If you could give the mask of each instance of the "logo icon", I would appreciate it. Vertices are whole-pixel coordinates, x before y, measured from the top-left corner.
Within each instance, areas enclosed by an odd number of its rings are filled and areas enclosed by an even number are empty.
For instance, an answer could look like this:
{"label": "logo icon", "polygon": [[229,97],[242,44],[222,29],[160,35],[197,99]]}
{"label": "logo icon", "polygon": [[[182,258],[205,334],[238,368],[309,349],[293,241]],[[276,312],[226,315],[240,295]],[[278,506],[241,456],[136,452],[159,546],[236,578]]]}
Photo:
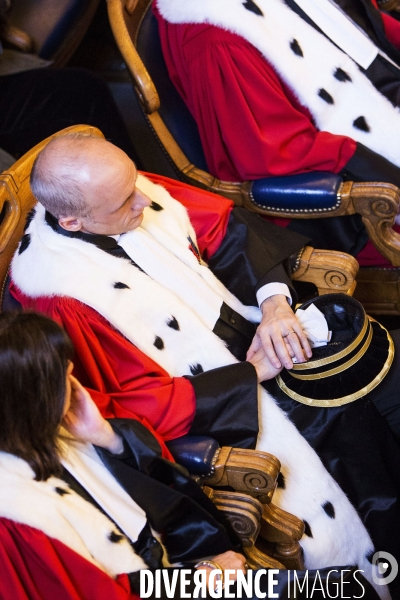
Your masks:
{"label": "logo icon", "polygon": [[394,556],[387,552],[381,551],[377,551],[373,556],[372,560],[372,564],[378,568],[373,570],[372,575],[374,582],[378,585],[386,585],[392,582],[396,577],[398,573],[398,563]]}

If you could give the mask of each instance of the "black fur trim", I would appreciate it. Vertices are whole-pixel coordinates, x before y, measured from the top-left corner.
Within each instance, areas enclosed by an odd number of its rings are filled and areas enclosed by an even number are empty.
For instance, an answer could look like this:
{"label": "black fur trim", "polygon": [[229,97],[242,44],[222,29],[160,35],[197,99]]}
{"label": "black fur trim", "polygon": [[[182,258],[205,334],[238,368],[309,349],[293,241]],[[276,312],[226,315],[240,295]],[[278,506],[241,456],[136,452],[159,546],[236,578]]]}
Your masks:
{"label": "black fur trim", "polygon": [[21,239],[21,241],[18,249],[18,253],[19,255],[23,253],[28,247],[31,241],[31,237],[30,234],[24,234]]}
{"label": "black fur trim", "polygon": [[32,208],[27,214],[24,229],[24,231],[26,231],[35,215],[35,208]]}
{"label": "black fur trim", "polygon": [[125,537],[117,532],[113,531],[108,535],[108,539],[113,543],[117,543],[121,542],[124,538]]}
{"label": "black fur trim", "polygon": [[157,212],[164,210],[164,208],[158,203],[154,201],[152,201],[150,207],[148,207]]}
{"label": "black fur trim", "polygon": [[199,364],[198,363],[195,365],[190,365],[190,370],[193,376],[198,375],[204,372],[204,371],[203,367]]}
{"label": "black fur trim", "polygon": [[167,325],[171,328],[178,331],[180,330],[179,324],[176,318],[175,317],[171,317],[167,322]]}
{"label": "black fur trim", "polygon": [[375,550],[372,550],[366,554],[366,558],[370,564],[372,564],[372,560],[375,553]]}
{"label": "black fur trim", "polygon": [[326,514],[332,519],[336,518],[335,517],[335,512],[334,507],[331,502],[327,501],[322,507]]}
{"label": "black fur trim", "polygon": [[338,68],[337,68],[334,74],[334,77],[339,81],[344,82],[348,81],[351,82],[352,80],[348,73],[343,70],[344,69]]}
{"label": "black fur trim", "polygon": [[322,99],[329,104],[334,104],[334,100],[333,98],[325,89],[321,88],[318,92],[318,96]]}
{"label": "black fur trim", "polygon": [[164,348],[164,343],[162,339],[158,336],[156,336],[153,345],[159,350],[163,350]]}
{"label": "black fur trim", "polygon": [[64,488],[59,487],[55,487],[55,492],[62,497],[62,496],[70,494],[69,490],[68,490]]}
{"label": "black fur trim", "polygon": [[252,12],[258,16],[262,16],[263,17],[264,15],[260,8],[257,6],[253,0],[245,0],[247,1],[243,3],[243,6],[248,10]]}
{"label": "black fur trim", "polygon": [[286,487],[285,478],[284,476],[280,471],[277,478],[277,487],[283,489],[287,488]]}
{"label": "black fur trim", "polygon": [[313,538],[313,535],[310,526],[307,521],[303,520],[305,528],[304,534],[309,537],[312,538]]}
{"label": "black fur trim", "polygon": [[364,116],[360,116],[353,122],[353,126],[358,129],[365,132],[370,132],[370,128]]}
{"label": "black fur trim", "polygon": [[290,47],[293,52],[297,55],[303,57],[304,55],[302,50],[297,40],[295,39],[293,39],[290,44]]}
{"label": "black fur trim", "polygon": [[113,285],[114,288],[117,289],[130,289],[130,287],[126,284],[122,282],[115,282]]}

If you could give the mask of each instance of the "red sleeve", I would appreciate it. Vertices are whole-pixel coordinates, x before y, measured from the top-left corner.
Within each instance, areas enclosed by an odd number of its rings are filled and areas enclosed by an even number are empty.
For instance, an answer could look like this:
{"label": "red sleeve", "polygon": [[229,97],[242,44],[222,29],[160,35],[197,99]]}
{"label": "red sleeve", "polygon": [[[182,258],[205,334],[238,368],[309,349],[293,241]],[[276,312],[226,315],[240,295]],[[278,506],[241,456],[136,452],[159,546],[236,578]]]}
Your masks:
{"label": "red sleeve", "polygon": [[109,600],[140,600],[137,596],[131,593],[128,577],[122,574],[115,581],[105,573],[59,541],[48,537],[42,531],[5,519],[0,519],[0,600],[98,600],[102,598]]}
{"label": "red sleeve", "polygon": [[389,42],[394,45],[398,49],[400,49],[400,22],[392,16],[386,13],[382,12],[381,11],[381,15],[385,31],[386,36]]}
{"label": "red sleeve", "polygon": [[166,22],[158,15],[162,45],[170,76],[196,120],[210,171],[223,180],[240,181],[319,170],[339,172],[355,152],[356,144],[352,139],[319,131],[314,127],[309,113],[297,100],[294,95],[282,82],[272,67],[251,44],[236,35],[219,28],[206,25],[174,25]]}
{"label": "red sleeve", "polygon": [[155,183],[161,185],[167,189],[171,196],[183,204],[188,211],[192,224],[195,229],[200,252],[204,257],[206,261],[216,252],[225,236],[228,224],[230,214],[234,205],[232,201],[208,191],[203,190],[166,177],[149,173],[143,173]]}
{"label": "red sleeve", "polygon": [[189,430],[194,417],[196,407],[194,389],[187,379],[180,377],[172,378],[158,365],[127,340],[93,309],[73,299],[60,297],[32,299],[25,296],[12,284],[11,291],[25,308],[42,312],[59,323],[67,332],[73,342],[76,352],[74,360],[74,374],[88,390],[105,418],[134,418],[140,420],[156,437],[162,446],[164,458],[172,458],[163,442],[186,434]]}

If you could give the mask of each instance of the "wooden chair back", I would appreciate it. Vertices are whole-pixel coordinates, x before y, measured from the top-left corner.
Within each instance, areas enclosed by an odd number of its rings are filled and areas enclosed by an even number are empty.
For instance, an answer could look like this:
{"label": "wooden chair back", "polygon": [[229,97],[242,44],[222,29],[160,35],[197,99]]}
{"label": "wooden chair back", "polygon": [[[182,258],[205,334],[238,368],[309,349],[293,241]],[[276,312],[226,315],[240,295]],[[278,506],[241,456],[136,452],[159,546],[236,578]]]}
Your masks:
{"label": "wooden chair back", "polygon": [[248,200],[247,184],[224,182],[219,180],[208,173],[205,159],[196,123],[170,80],[162,53],[156,20],[151,11],[152,0],[107,0],[109,20],[115,40],[128,68],[145,117],[151,131],[161,146],[176,176],[180,180],[225,196],[234,200],[235,204],[242,206]]}
{"label": "wooden chair back", "polygon": [[27,215],[36,202],[31,190],[29,182],[31,170],[34,162],[40,152],[52,138],[70,133],[84,133],[104,137],[97,128],[85,125],[78,125],[66,128],[42,141],[23,156],[7,170],[0,174],[0,310],[1,310],[7,279],[7,274],[12,257],[22,236]]}

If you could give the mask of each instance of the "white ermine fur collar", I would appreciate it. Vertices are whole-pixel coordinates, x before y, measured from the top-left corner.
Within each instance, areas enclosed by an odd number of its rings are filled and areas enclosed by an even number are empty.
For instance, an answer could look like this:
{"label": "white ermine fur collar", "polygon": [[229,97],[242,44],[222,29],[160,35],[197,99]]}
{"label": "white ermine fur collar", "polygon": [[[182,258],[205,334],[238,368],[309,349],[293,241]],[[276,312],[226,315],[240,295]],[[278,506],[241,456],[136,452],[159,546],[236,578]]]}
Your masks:
{"label": "white ermine fur collar", "polygon": [[[191,279],[200,274],[205,286],[204,295],[215,293],[245,316],[257,318],[258,309],[244,306],[225,289],[204,264],[200,264],[188,247],[187,234],[196,244],[196,237],[184,208],[162,188],[140,176],[138,187],[160,206],[158,211],[146,208],[143,223],[145,252],[141,252],[135,239],[135,231],[122,236],[124,249],[151,277],[141,272],[127,260],[112,256],[84,241],[63,236],[53,231],[44,219],[44,208],[39,205],[22,242],[12,261],[12,277],[15,284],[28,296],[66,296],[75,298],[99,312],[130,341],[159,364],[172,376],[188,375],[238,362],[205,321],[198,301],[208,302],[209,297],[194,299],[185,289],[192,286]],[[268,393],[259,386],[259,433],[257,447],[278,456],[287,486],[275,492],[274,503],[308,522],[313,536],[303,536],[302,542],[307,568],[320,568],[331,565],[353,564],[364,570],[366,577],[371,580],[371,566],[366,556],[374,547],[358,515],[342,491],[327,472],[316,454]],[[184,281],[178,273],[166,281],[161,271],[152,264],[163,252],[173,264],[179,259],[180,269],[187,270]],[[335,518],[331,518],[323,507],[333,506]],[[384,598],[386,588],[381,587],[378,591]],[[154,256],[149,254],[150,250],[156,251]]]}
{"label": "white ermine fur collar", "polygon": [[[10,454],[0,452],[0,517],[38,529],[50,537],[58,540],[109,575],[114,578],[119,574],[133,572],[147,567],[143,560],[135,552],[127,539],[103,513],[76,493],[63,481],[53,476],[46,481],[36,481],[31,467],[23,460]],[[118,538],[118,543],[111,541]]]}
{"label": "white ermine fur collar", "polygon": [[[302,104],[309,109],[319,130],[348,136],[370,148],[400,167],[400,111],[392,105],[390,101],[382,95],[359,69],[356,63],[324,36],[307,23],[281,0],[257,0],[247,3],[240,0],[157,0],[157,5],[163,17],[171,23],[207,23],[231,31],[246,39],[261,52],[295,93]],[[253,6],[253,10],[245,8],[245,4]]]}

